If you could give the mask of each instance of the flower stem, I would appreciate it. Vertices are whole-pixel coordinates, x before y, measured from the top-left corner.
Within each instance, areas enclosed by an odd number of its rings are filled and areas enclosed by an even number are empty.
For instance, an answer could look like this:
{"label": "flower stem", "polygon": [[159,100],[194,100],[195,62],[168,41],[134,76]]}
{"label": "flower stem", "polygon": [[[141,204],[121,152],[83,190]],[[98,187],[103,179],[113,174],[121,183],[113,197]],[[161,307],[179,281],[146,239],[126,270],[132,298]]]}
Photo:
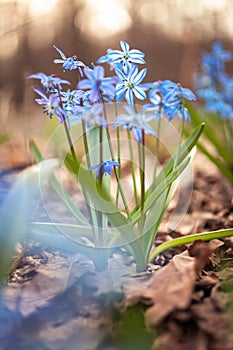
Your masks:
{"label": "flower stem", "polygon": [[[99,178],[100,188],[102,188],[103,172],[103,166],[102,168],[103,160],[103,128],[101,125],[99,128],[99,146],[100,158],[99,162],[100,166],[100,173]],[[100,246],[103,246],[103,213],[99,211],[98,212],[98,242]]]}
{"label": "flower stem", "polygon": [[[128,219],[132,218],[131,217],[131,216],[126,199],[121,185],[120,183],[120,179],[118,175],[118,172],[114,166],[114,172],[117,182],[121,196],[125,209]],[[109,130],[109,128],[106,128],[107,137],[108,141],[109,148],[112,160],[113,161],[115,160],[112,143],[111,140],[111,136]],[[104,110],[104,114],[106,121],[107,119],[107,115],[105,107],[105,105],[103,102]]]}
{"label": "flower stem", "polygon": [[155,180],[156,178],[158,166],[159,151],[160,141],[161,124],[161,114],[159,113],[158,123],[157,134],[155,149],[155,159],[154,170],[154,174],[153,179]]}
{"label": "flower stem", "polygon": [[127,129],[128,142],[130,155],[130,162],[132,178],[133,182],[134,194],[135,205],[138,206],[139,203],[138,199],[136,183],[135,171],[134,162],[133,151],[131,137],[130,131],[131,130]]}
{"label": "flower stem", "polygon": [[[71,153],[73,158],[76,163],[77,161],[77,159],[74,148],[69,131],[68,124],[67,126],[67,121],[63,113],[62,112],[62,117],[65,131],[70,148]],[[59,97],[60,105],[61,108],[64,112],[62,100],[61,93],[59,85],[57,85],[58,97]]]}

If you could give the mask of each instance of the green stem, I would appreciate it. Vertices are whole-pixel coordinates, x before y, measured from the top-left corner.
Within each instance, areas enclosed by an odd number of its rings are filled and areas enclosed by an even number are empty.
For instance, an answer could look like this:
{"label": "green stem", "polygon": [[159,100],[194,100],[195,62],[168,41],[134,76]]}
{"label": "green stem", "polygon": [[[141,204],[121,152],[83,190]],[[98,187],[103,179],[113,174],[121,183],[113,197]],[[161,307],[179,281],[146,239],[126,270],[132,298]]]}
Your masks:
{"label": "green stem", "polygon": [[159,112],[159,118],[158,122],[157,135],[155,149],[155,159],[154,170],[154,174],[153,178],[154,180],[156,179],[158,164],[159,152],[160,140],[161,124],[161,116]]}
{"label": "green stem", "polygon": [[84,147],[85,153],[87,164],[87,168],[89,169],[91,165],[89,150],[87,139],[86,126],[84,121],[82,119],[82,123],[83,137]]}
{"label": "green stem", "polygon": [[139,203],[138,199],[136,183],[135,171],[134,162],[133,151],[131,137],[130,130],[128,129],[127,128],[128,145],[129,146],[130,160],[131,171],[133,183],[134,193],[134,198],[136,207],[138,207]]}
{"label": "green stem", "polygon": [[[91,207],[93,206],[89,206],[88,202],[87,194],[85,193],[85,189],[83,189],[83,194],[85,199],[86,205],[92,225],[91,224],[92,228],[94,239],[95,244],[97,244],[96,233],[95,229],[98,222],[97,214],[96,210]],[[82,123],[83,137],[84,147],[87,165],[88,170],[89,169],[91,165],[90,155],[89,152],[89,148],[87,139],[86,126],[84,121],[82,119]]]}
{"label": "green stem", "polygon": [[197,240],[209,241],[213,239],[221,239],[227,237],[233,236],[233,228],[229,228],[231,229],[220,230],[209,232],[199,233],[181,237],[173,239],[173,240],[166,242],[163,243],[153,250],[149,257],[149,262],[153,261],[153,260],[157,255],[170,248],[178,246],[192,243]]}
{"label": "green stem", "polygon": [[[103,128],[101,125],[99,128],[99,142],[100,158],[99,162],[100,166],[100,173],[99,178],[100,188],[102,188],[103,172],[103,166],[102,168],[103,160]],[[103,213],[102,213],[98,211],[98,239],[100,246],[103,246]]]}
{"label": "green stem", "polygon": [[[66,118],[65,117],[63,113],[61,113],[65,131],[70,148],[72,156],[75,162],[77,162],[77,159],[73,145],[69,131]],[[60,101],[59,103],[62,110],[64,110],[62,100],[61,93],[59,85],[56,86],[57,88],[59,100]]]}
{"label": "green stem", "polygon": [[[128,219],[132,218],[127,204],[126,198],[123,191],[118,174],[118,172],[114,166],[114,172],[117,182],[121,196],[124,206]],[[111,137],[108,126],[106,129],[106,130],[108,142],[110,152],[112,160],[113,161],[115,160],[113,148],[111,140]],[[107,121],[107,115],[104,102],[103,101],[104,111],[104,116]]]}
{"label": "green stem", "polygon": [[[117,144],[117,160],[119,164],[121,161],[121,155],[120,132],[120,128],[118,127],[116,128]],[[119,196],[120,191],[119,188],[119,184],[117,183],[116,201],[116,205],[118,206]],[[118,113],[117,105],[116,100],[114,104],[115,112],[115,117],[117,117]],[[117,170],[118,177],[120,180],[121,174],[121,167],[118,167]]]}

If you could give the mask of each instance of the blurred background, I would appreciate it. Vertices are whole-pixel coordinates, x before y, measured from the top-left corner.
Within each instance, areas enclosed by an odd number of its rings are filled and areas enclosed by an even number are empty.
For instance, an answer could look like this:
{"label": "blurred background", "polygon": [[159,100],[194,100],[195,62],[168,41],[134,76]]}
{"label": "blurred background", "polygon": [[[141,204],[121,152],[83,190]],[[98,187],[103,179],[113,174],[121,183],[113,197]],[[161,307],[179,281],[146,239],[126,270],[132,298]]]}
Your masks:
{"label": "blurred background", "polygon": [[0,30],[0,134],[7,132],[11,139],[4,148],[0,145],[0,164],[17,166],[29,160],[29,152],[27,148],[28,138],[38,138],[44,127],[46,117],[42,113],[40,108],[34,101],[34,93],[31,88],[35,81],[28,80],[27,76],[33,73],[42,72],[49,74],[54,73],[61,77],[69,79],[75,83],[76,75],[62,72],[61,65],[55,65],[52,59],[59,58],[59,54],[51,47],[55,44],[64,51],[67,57],[76,54],[80,60],[89,65],[105,53],[108,48],[120,49],[119,40],[127,41],[131,47],[139,49],[145,53],[148,70],[147,81],[154,81],[158,79],[168,79],[178,82],[187,87],[193,88],[193,76],[199,64],[200,56],[203,50],[208,50],[214,41],[218,40],[222,41],[226,49],[233,50],[233,0],[96,0],[0,0],[0,11],[1,15]]}

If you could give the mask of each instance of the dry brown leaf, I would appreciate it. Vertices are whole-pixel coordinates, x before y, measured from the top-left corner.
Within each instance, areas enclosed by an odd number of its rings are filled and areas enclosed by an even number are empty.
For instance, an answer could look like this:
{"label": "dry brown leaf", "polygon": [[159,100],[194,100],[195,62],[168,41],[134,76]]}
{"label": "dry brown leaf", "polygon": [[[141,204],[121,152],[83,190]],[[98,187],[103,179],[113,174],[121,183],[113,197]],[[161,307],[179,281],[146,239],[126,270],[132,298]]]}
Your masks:
{"label": "dry brown leaf", "polygon": [[191,300],[192,294],[196,279],[195,264],[195,258],[189,256],[187,252],[175,256],[169,264],[155,273],[153,277],[144,285],[142,289],[132,292],[129,296],[129,302],[133,303],[137,300],[146,301],[153,305],[149,307],[145,313],[146,322],[151,325],[159,322],[167,316],[171,312],[176,309],[186,309],[189,305]]}

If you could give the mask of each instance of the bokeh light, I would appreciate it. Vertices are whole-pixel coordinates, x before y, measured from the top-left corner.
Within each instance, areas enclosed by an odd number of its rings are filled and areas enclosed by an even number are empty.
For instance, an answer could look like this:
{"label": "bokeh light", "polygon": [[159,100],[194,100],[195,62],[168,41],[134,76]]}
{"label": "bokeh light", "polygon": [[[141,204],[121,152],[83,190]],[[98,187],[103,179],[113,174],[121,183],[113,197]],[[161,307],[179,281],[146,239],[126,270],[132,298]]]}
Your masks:
{"label": "bokeh light", "polygon": [[128,30],[132,23],[131,18],[127,10],[127,1],[111,0],[97,0],[99,1],[91,0],[87,0],[85,6],[82,11],[77,14],[75,18],[75,24],[77,28],[80,28],[85,35],[89,35],[100,38],[107,38],[125,31]]}

